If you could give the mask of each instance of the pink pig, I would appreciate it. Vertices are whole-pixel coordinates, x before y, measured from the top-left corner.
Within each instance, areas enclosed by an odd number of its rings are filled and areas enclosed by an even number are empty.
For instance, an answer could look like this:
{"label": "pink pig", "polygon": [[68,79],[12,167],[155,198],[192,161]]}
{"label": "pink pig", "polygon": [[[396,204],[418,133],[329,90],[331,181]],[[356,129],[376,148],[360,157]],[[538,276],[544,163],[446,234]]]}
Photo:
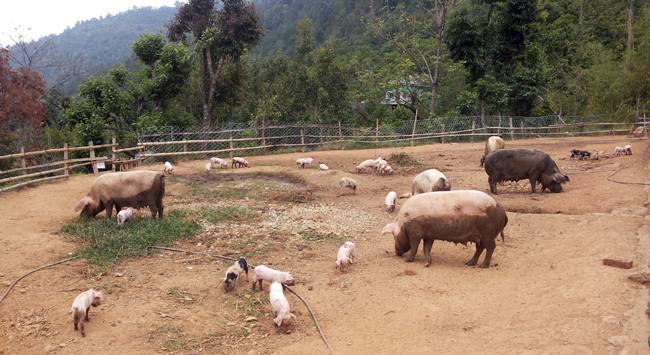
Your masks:
{"label": "pink pig", "polygon": [[290,272],[283,272],[266,267],[266,266],[261,265],[254,268],[254,273],[253,290],[255,290],[255,285],[258,281],[259,283],[260,290],[263,290],[262,285],[262,281],[265,281],[271,283],[276,281],[282,283],[282,284],[293,285],[294,281],[293,277]]}
{"label": "pink pig", "polygon": [[397,196],[396,192],[392,191],[390,192],[389,192],[385,199],[384,207],[386,205],[388,213],[389,212],[394,212],[395,210]]}
{"label": "pink pig", "polygon": [[275,281],[270,285],[269,301],[273,307],[274,321],[277,326],[286,325],[290,325],[292,320],[296,318],[294,314],[290,313],[290,307],[288,302],[286,298],[283,293],[283,287],[281,283]]}
{"label": "pink pig", "polygon": [[366,160],[359,164],[356,168],[358,173],[360,173],[364,171],[365,169],[370,168],[372,169],[373,168],[375,164],[375,160],[369,159],[370,160]]}
{"label": "pink pig", "polygon": [[101,292],[97,292],[91,289],[78,295],[75,299],[71,308],[70,313],[74,313],[74,329],[77,330],[78,328],[78,323],[80,323],[81,333],[82,336],[85,337],[85,333],[84,322],[89,322],[88,313],[91,306],[96,307],[101,305],[101,299],[103,296]]}
{"label": "pink pig", "polygon": [[343,271],[347,270],[348,265],[354,262],[355,255],[354,250],[355,252],[355,247],[354,243],[350,242],[346,242],[343,246],[340,247],[338,254],[336,263],[340,270]]}
{"label": "pink pig", "polygon": [[117,221],[118,225],[122,225],[133,217],[135,210],[131,207],[123,207],[121,211],[117,214]]}

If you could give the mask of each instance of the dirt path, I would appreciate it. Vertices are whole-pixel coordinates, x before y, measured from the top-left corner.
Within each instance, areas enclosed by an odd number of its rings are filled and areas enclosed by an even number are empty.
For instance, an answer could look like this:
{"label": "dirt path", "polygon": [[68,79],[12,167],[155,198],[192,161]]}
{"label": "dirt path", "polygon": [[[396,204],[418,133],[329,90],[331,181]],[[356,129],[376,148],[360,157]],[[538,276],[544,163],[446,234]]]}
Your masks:
{"label": "dirt path", "polygon": [[[535,149],[548,153],[571,178],[562,194],[532,194],[524,182],[500,187],[496,198],[508,211],[505,243],[499,241],[489,270],[465,266],[475,248],[440,242],[433,244],[433,264],[425,269],[422,251],[411,264],[394,255],[393,239],[379,231],[395,217],[381,208],[387,191],[408,192],[416,171],[400,167],[392,177],[351,173],[356,162],[393,153],[406,153],[426,167],[436,167],[448,176],[453,188],[488,191],[487,176],[479,164],[483,143],[441,144],[420,147],[288,154],[250,158],[252,169],[214,170],[210,176],[202,177],[204,161],[191,161],[175,165],[174,175],[198,181],[212,189],[221,181],[238,179],[235,174],[288,174],[311,185],[313,202],[303,203],[233,199],[211,202],[220,205],[241,205],[260,212],[257,220],[208,226],[193,240],[178,243],[177,248],[206,252],[239,252],[230,240],[244,236],[263,245],[268,238],[282,241],[280,246],[250,258],[250,262],[293,272],[297,282],[293,288],[308,300],[336,354],[439,354],[647,354],[650,329],[645,311],[649,300],[647,287],[627,280],[629,271],[602,265],[602,257],[615,256],[634,260],[635,269],[647,270],[650,229],[647,211],[648,191],[641,185],[612,183],[606,178],[619,168],[634,163],[611,178],[622,181],[647,183],[650,154],[641,157],[649,142],[618,137],[543,139],[507,142],[505,147]],[[287,332],[276,329],[269,314],[267,292],[250,292],[252,279],[242,281],[235,292],[225,293],[218,283],[228,263],[168,252],[119,264],[101,278],[88,277],[83,260],[41,271],[22,280],[0,307],[0,354],[42,353],[51,344],[55,353],[142,354],[171,352],[179,354],[220,353],[251,354],[329,354],[307,312],[298,299],[286,293],[298,321]],[[6,283],[35,268],[65,257],[78,246],[57,233],[63,223],[77,216],[72,206],[86,194],[94,176],[75,176],[65,180],[0,195],[0,283]],[[86,339],[74,332],[69,308],[76,294],[93,286],[105,292],[104,305],[91,310]],[[333,268],[339,242],[306,242],[299,231],[322,231],[345,235],[356,244],[358,261],[343,275]],[[563,160],[571,149],[614,151],[613,146],[632,144],[635,154],[599,161]],[[168,181],[165,203],[170,208],[188,207],[179,203],[187,187],[179,178]],[[308,155],[328,164],[330,172],[296,168],[295,159]],[[351,176],[360,184],[357,193],[339,196],[338,181],[342,176]],[[263,314],[248,322],[252,307],[260,308]],[[162,164],[145,167],[162,171]]]}

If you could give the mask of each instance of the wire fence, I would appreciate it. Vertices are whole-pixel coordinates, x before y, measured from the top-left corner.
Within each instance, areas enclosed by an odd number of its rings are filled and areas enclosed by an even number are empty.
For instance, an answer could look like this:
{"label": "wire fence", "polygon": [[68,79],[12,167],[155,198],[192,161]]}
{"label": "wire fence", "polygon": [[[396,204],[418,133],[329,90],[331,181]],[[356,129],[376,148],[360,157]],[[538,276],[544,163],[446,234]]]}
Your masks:
{"label": "wire fence", "polygon": [[603,116],[589,116],[563,117],[553,116],[531,117],[497,116],[468,116],[470,117],[452,117],[404,121],[398,124],[388,125],[377,125],[374,129],[354,127],[350,124],[324,125],[300,123],[266,125],[261,122],[241,123],[231,123],[222,127],[212,127],[208,130],[184,131],[172,126],[144,128],[139,136],[139,143],[148,162],[183,159],[203,159],[207,156],[225,157],[272,154],[290,152],[341,149],[361,149],[385,147],[397,147],[441,143],[486,141],[490,136],[498,135],[507,140],[547,137],[627,134],[635,123],[617,123],[607,122]]}

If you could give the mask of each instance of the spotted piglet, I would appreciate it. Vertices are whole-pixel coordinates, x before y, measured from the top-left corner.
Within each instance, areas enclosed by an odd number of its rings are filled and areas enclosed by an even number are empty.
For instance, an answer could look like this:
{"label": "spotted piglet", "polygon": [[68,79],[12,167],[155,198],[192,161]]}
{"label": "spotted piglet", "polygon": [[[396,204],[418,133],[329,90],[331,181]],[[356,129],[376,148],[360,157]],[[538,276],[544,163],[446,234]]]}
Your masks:
{"label": "spotted piglet", "polygon": [[232,287],[238,279],[243,271],[245,273],[248,280],[248,268],[247,261],[245,257],[240,257],[233,265],[229,267],[224,278],[220,280],[224,282],[224,287]]}
{"label": "spotted piglet", "polygon": [[336,262],[337,266],[342,272],[346,270],[349,264],[351,264],[354,262],[355,254],[355,247],[354,243],[350,242],[346,242],[343,246],[340,247],[337,258]]}

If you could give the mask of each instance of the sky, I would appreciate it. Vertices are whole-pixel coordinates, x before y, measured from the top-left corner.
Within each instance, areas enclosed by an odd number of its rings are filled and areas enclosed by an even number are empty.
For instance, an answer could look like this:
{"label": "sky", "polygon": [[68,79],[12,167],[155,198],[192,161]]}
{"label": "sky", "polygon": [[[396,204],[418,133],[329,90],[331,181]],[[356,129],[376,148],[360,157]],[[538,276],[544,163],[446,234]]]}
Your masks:
{"label": "sky", "polygon": [[25,29],[31,29],[24,32],[26,39],[35,39],[52,34],[60,34],[68,27],[72,28],[77,21],[82,21],[110,14],[114,15],[131,9],[135,6],[140,7],[153,6],[151,7],[173,6],[177,0],[105,0],[99,1],[77,0],[62,0],[58,1],[48,0],[1,0],[0,5],[0,45],[5,46],[14,44],[7,35],[15,33],[14,28]]}

